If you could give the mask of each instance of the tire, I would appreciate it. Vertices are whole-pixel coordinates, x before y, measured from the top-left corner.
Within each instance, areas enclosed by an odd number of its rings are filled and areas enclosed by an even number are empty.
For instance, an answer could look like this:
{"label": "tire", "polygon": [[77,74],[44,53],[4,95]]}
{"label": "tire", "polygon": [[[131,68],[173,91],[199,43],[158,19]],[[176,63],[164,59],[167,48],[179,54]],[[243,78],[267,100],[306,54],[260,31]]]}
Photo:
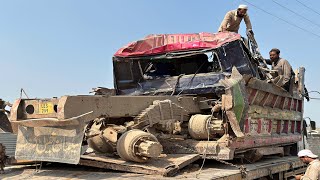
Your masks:
{"label": "tire", "polygon": [[152,140],[153,141],[158,142],[157,138],[153,135],[149,133],[136,129],[132,130],[131,130],[123,134],[119,139],[117,143],[117,152],[120,157],[124,160],[129,161],[139,162],[142,163],[147,161],[148,159],[147,157],[143,157],[136,155],[137,151],[137,149],[135,146],[139,140],[144,139]]}

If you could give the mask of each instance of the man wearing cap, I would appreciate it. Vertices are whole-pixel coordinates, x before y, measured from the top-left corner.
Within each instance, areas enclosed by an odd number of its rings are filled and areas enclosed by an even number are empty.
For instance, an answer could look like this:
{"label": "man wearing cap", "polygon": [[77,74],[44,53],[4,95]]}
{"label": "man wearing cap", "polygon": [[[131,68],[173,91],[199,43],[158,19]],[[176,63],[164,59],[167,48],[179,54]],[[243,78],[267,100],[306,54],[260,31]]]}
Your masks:
{"label": "man wearing cap", "polygon": [[269,51],[270,59],[268,59],[267,58],[266,63],[272,66],[272,70],[277,70],[277,77],[274,77],[274,83],[282,87],[287,91],[291,90],[290,89],[291,82],[290,81],[292,80],[294,73],[291,66],[288,61],[280,57],[280,50],[276,48],[274,48]]}
{"label": "man wearing cap", "polygon": [[253,34],[252,30],[252,26],[250,20],[250,19],[247,13],[248,7],[247,5],[239,5],[238,9],[229,11],[225,16],[220,26],[218,31],[221,32],[228,31],[238,33],[238,32],[242,19],[244,19],[246,25],[247,31],[251,32]]}
{"label": "man wearing cap", "polygon": [[309,165],[308,166],[304,175],[299,175],[295,176],[295,179],[298,180],[320,180],[320,162],[317,155],[313,154],[310,150],[306,149],[305,149],[298,152],[298,156],[302,162],[303,162]]}

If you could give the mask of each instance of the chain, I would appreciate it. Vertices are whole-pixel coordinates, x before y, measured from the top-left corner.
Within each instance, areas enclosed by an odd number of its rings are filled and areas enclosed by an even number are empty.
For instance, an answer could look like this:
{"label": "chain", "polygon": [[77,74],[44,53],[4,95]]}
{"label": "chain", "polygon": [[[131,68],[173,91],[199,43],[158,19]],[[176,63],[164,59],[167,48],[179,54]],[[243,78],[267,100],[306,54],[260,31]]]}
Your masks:
{"label": "chain", "polygon": [[196,178],[200,178],[197,176],[199,176],[204,166],[205,162],[207,158],[207,150],[209,145],[210,137],[210,128],[209,128],[211,125],[211,123],[210,123],[212,119],[213,115],[213,113],[212,111],[211,118],[206,125],[207,133],[207,143],[203,157],[203,161],[201,166],[197,174],[196,173]]}

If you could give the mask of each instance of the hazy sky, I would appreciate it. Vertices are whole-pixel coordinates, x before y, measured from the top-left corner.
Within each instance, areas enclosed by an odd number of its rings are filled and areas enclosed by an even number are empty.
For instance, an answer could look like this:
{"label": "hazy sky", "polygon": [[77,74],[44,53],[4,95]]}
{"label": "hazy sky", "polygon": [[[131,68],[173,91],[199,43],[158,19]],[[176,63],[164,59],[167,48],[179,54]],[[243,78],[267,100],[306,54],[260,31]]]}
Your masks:
{"label": "hazy sky", "polygon": [[[64,95],[88,94],[91,88],[99,86],[112,87],[113,83],[112,66],[111,59],[116,50],[130,42],[144,37],[149,34],[168,33],[216,32],[226,12],[236,8],[240,4],[248,4],[254,32],[262,53],[264,57],[268,57],[268,51],[275,46],[281,50],[281,56],[289,61],[295,70],[300,66],[306,67],[306,84],[309,90],[315,90],[320,91],[319,81],[320,77],[320,50],[319,46],[320,38],[320,11],[314,12],[302,5],[297,0],[267,0],[261,1],[247,0],[251,3],[278,17],[282,18],[299,27],[292,26],[264,12],[241,0],[226,1],[222,0],[199,0],[195,1],[181,0],[161,0],[156,1],[148,0],[70,0],[0,0],[0,62],[1,72],[0,97],[11,102],[20,97],[20,88],[24,88],[30,97],[58,97]],[[320,100],[313,100],[305,103],[305,117],[309,116],[320,125]],[[304,4],[315,9],[320,9],[320,1],[298,0]],[[292,10],[293,12],[287,10],[275,3],[279,3]],[[243,22],[240,33],[244,35],[245,26]],[[320,94],[311,94],[312,97],[320,97]],[[304,31],[298,28],[302,28],[310,32]]]}

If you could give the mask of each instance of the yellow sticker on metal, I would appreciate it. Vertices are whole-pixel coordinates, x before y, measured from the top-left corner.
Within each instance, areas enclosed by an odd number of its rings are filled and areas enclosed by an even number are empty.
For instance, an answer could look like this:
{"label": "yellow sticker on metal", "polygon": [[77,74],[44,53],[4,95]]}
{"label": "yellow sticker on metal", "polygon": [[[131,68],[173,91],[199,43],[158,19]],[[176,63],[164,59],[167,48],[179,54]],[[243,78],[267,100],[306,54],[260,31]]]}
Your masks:
{"label": "yellow sticker on metal", "polygon": [[39,114],[50,114],[54,112],[54,110],[53,103],[49,102],[41,102],[43,103],[39,103]]}

